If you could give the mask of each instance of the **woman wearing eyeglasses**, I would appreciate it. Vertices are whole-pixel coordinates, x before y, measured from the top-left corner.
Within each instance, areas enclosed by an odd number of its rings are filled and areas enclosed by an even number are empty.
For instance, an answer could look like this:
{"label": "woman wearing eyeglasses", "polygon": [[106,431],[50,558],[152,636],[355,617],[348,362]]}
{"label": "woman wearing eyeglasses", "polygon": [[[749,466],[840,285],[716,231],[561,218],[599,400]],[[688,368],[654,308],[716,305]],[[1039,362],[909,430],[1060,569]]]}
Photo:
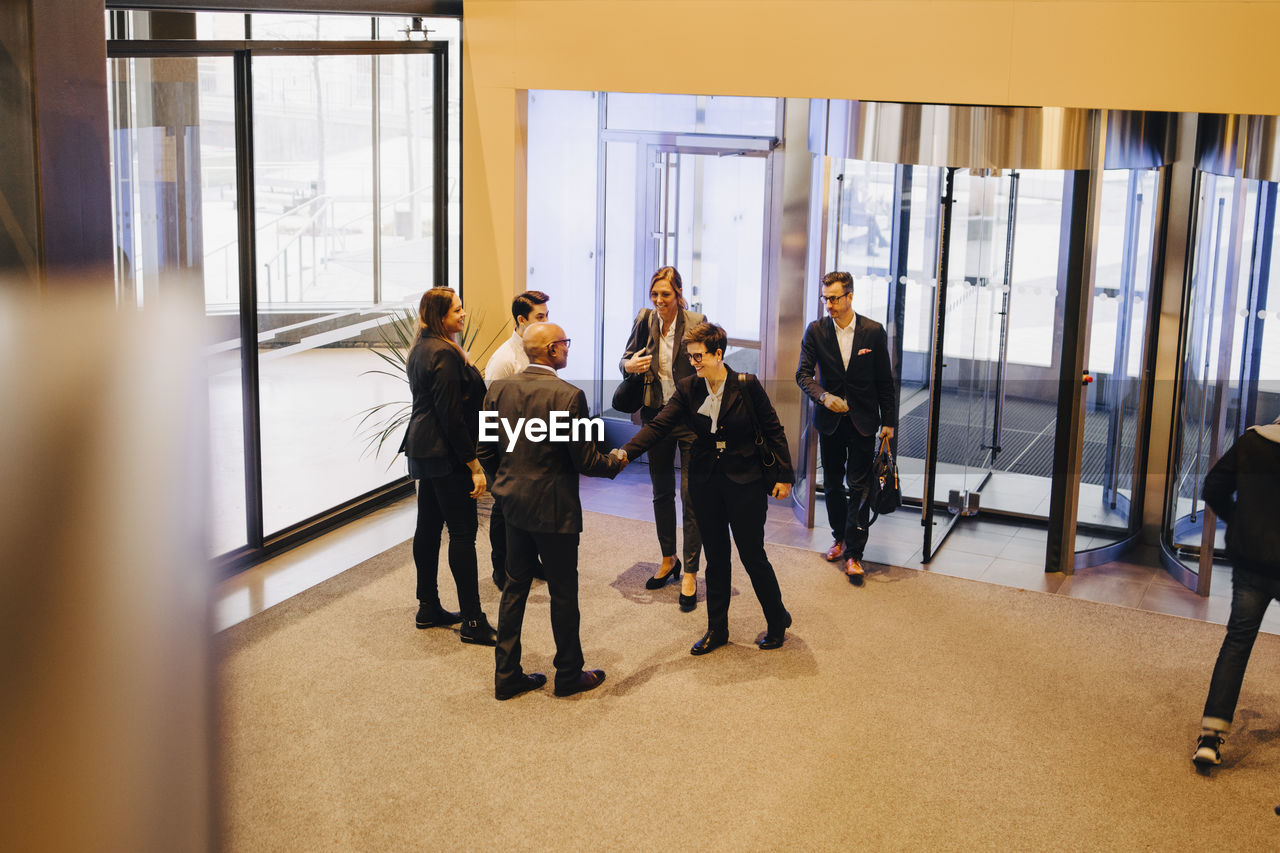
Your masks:
{"label": "woman wearing eyeglasses", "polygon": [[[417,595],[420,605],[414,622],[419,629],[462,623],[460,634],[463,643],[495,646],[497,636],[480,607],[475,539],[478,527],[476,501],[486,490],[486,479],[477,456],[479,413],[486,390],[483,377],[454,339],[465,327],[466,314],[455,291],[445,286],[426,290],[419,305],[420,332],[407,357],[406,367],[412,398],[410,422],[401,449],[407,456],[410,476],[418,480],[417,522],[412,551],[417,572]],[[461,614],[443,609],[438,596],[438,567],[442,528],[449,528],[448,563],[456,585]]]}
{"label": "woman wearing eyeglasses", "polygon": [[[669,403],[622,448],[613,452],[618,458],[634,459],[680,427],[694,434],[686,475],[706,557],[708,631],[690,648],[693,655],[703,655],[728,642],[728,610],[731,590],[730,561],[731,535],[766,618],[766,634],[757,644],[764,650],[780,648],[792,618],[783,605],[777,578],[765,551],[763,539],[768,497],[787,498],[794,478],[786,436],[768,397],[755,376],[741,376],[725,366],[723,359],[728,337],[720,326],[704,322],[690,328],[684,335],[686,354],[696,375],[679,380]],[[778,471],[769,478],[756,446],[757,425],[766,450],[781,463]]]}
{"label": "woman wearing eyeglasses", "polygon": [[[694,374],[685,355],[684,335],[687,330],[704,321],[703,314],[687,310],[680,274],[673,266],[663,266],[652,276],[649,293],[653,308],[643,310],[637,315],[620,364],[623,373],[643,378],[645,389],[640,415],[642,424],[649,423],[673,395],[677,382]],[[646,589],[655,590],[676,579],[681,579],[679,609],[688,613],[696,608],[697,576],[701,540],[688,489],[689,454],[694,435],[683,428],[678,428],[648,448],[649,470],[653,493],[654,518],[662,559],[659,569],[646,583]],[[681,495],[684,533],[683,562],[677,557],[674,462],[677,445],[681,456]]]}

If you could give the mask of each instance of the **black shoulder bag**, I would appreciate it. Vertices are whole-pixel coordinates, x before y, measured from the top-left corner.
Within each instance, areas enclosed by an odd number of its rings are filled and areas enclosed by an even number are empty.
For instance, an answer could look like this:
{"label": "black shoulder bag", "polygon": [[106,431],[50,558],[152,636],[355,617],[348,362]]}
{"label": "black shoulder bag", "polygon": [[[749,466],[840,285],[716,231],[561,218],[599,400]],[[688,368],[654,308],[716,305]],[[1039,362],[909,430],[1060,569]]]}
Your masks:
{"label": "black shoulder bag", "polygon": [[738,382],[739,394],[747,410],[754,427],[755,435],[754,442],[755,450],[764,470],[765,479],[772,484],[784,482],[784,466],[765,441],[755,409],[749,393],[745,387],[748,380],[754,378],[749,374],[736,374]]}
{"label": "black shoulder bag", "polygon": [[901,495],[897,465],[887,440],[881,440],[879,447],[871,465],[867,501],[873,514],[872,523],[878,516],[894,512],[900,503]]}
{"label": "black shoulder bag", "polygon": [[[639,374],[626,374],[615,390],[611,401],[612,408],[620,412],[630,414],[639,410],[643,404],[647,387],[651,380],[650,374],[646,372],[643,376]],[[641,351],[649,346],[648,336],[648,329],[651,309],[645,309],[638,321],[646,331],[646,345],[636,352]]]}

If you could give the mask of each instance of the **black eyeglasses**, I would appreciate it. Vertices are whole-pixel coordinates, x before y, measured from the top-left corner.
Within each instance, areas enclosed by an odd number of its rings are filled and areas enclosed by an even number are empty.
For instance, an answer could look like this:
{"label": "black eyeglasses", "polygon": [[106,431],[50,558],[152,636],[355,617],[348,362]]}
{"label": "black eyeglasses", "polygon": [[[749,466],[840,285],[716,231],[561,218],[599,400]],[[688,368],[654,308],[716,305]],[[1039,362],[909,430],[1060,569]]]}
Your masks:
{"label": "black eyeglasses", "polygon": [[832,296],[820,295],[820,304],[834,304],[851,295],[851,293],[847,292]]}
{"label": "black eyeglasses", "polygon": [[703,356],[708,353],[685,353],[691,363],[698,365],[702,364]]}
{"label": "black eyeglasses", "polygon": [[547,345],[549,350],[551,346],[561,342],[567,348],[569,348],[571,344],[571,339],[558,339],[552,341]]}

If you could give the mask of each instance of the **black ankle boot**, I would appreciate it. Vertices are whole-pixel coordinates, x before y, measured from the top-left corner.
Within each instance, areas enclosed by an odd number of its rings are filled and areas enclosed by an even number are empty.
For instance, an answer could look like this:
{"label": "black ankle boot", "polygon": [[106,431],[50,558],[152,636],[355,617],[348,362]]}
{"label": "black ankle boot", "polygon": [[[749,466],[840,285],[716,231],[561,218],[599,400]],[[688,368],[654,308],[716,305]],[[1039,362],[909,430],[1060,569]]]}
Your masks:
{"label": "black ankle boot", "polygon": [[457,624],[462,620],[462,614],[455,612],[447,611],[437,602],[421,602],[415,618],[416,627],[420,629]]}
{"label": "black ankle boot", "polygon": [[495,629],[489,623],[486,616],[482,613],[478,618],[464,620],[460,629],[460,638],[463,643],[487,646],[496,646],[497,638]]}

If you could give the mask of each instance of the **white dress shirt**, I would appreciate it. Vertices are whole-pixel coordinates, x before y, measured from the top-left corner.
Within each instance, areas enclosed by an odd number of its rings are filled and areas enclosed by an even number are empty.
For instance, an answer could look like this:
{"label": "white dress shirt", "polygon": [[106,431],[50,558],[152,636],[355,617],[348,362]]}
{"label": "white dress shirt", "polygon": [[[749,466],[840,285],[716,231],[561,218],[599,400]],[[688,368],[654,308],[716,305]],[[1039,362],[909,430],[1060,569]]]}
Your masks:
{"label": "white dress shirt", "polygon": [[523,339],[518,333],[513,332],[510,338],[506,341],[496,350],[487,363],[484,373],[484,378],[487,385],[491,385],[496,380],[519,373],[529,366],[529,360],[524,350]]}
{"label": "white dress shirt", "polygon": [[842,329],[837,321],[833,320],[835,331],[843,365],[847,369],[851,359],[857,316],[855,311],[847,327]]}
{"label": "white dress shirt", "polygon": [[664,402],[670,400],[674,393],[675,386],[672,370],[675,346],[675,333],[676,323],[674,318],[666,333],[660,337],[658,351],[658,376],[662,389]]}

